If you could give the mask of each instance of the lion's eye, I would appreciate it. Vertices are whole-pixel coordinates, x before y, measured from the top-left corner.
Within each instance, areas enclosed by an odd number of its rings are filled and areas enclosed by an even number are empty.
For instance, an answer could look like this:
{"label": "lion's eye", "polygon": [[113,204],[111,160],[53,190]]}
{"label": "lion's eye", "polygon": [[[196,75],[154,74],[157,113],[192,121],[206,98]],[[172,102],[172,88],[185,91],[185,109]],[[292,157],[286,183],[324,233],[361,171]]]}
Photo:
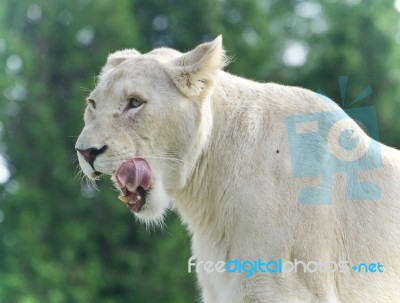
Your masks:
{"label": "lion's eye", "polygon": [[130,97],[128,101],[128,104],[127,109],[133,108],[137,108],[144,104],[146,102],[141,99],[137,97]]}

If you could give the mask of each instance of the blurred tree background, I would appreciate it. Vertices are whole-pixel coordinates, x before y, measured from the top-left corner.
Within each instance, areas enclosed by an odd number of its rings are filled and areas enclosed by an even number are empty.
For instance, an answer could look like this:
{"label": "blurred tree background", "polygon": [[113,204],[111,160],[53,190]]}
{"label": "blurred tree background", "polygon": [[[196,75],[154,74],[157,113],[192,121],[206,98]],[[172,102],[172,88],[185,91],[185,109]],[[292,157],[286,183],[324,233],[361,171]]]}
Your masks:
{"label": "blurred tree background", "polygon": [[340,100],[338,76],[349,75],[346,104],[350,103],[369,84],[374,93],[356,106],[374,105],[377,109],[381,141],[397,148],[400,144],[400,130],[398,122],[400,111],[400,0],[342,0],[287,0],[217,0],[70,0],[1,0],[0,5],[0,216],[0,303],[125,302],[197,302],[199,297],[195,284],[195,277],[187,273],[187,261],[190,256],[190,239],[176,215],[172,213],[168,216],[167,227],[161,231],[147,232],[116,198],[116,194],[108,180],[101,180],[98,192],[75,177],[77,164],[74,160],[74,143],[83,125],[82,116],[85,96],[94,85],[95,78],[109,53],[122,48],[135,48],[143,52],[162,45],[185,51],[222,33],[228,54],[234,59],[227,71],[261,81],[270,81],[322,90],[333,99]]}

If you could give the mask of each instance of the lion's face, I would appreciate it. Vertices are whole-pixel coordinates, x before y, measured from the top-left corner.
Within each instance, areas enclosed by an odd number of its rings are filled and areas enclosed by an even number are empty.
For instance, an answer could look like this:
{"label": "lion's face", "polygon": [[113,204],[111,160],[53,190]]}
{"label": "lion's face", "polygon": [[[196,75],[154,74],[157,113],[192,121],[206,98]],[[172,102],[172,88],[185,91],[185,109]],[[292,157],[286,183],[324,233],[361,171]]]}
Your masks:
{"label": "lion's face", "polygon": [[[110,175],[116,186],[122,192],[120,197],[139,218],[148,221],[161,219],[170,199],[170,193],[184,187],[205,144],[211,129],[212,119],[210,111],[209,95],[213,87],[212,75],[221,65],[222,52],[221,41],[218,39],[213,42],[201,45],[189,53],[183,54],[170,49],[161,49],[142,55],[133,50],[120,51],[110,55],[100,76],[98,84],[88,97],[84,118],[85,125],[77,141],[76,146],[80,166],[87,177],[94,180],[103,175]],[[220,63],[216,64],[216,55]]]}

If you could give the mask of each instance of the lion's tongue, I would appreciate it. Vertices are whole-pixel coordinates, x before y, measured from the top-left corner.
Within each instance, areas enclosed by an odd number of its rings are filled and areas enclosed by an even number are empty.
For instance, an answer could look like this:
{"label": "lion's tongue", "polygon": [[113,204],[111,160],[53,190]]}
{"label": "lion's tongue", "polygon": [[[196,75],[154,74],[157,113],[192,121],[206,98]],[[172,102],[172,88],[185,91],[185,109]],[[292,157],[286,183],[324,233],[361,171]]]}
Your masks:
{"label": "lion's tongue", "polygon": [[123,163],[119,169],[116,175],[117,180],[121,188],[125,188],[131,192],[136,192],[139,186],[146,190],[150,187],[151,179],[151,170],[148,164],[144,159],[140,158],[134,158]]}

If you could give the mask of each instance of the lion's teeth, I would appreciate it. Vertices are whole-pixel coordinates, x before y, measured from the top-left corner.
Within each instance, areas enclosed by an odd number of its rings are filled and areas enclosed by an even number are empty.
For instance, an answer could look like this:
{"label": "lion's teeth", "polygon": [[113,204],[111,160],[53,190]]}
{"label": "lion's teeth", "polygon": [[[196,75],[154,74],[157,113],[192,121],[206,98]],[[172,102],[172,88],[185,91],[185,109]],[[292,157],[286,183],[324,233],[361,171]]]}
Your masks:
{"label": "lion's teeth", "polygon": [[122,196],[124,195],[120,195],[119,194],[118,199],[125,203],[127,203],[131,200],[130,199],[129,195],[126,195]]}

